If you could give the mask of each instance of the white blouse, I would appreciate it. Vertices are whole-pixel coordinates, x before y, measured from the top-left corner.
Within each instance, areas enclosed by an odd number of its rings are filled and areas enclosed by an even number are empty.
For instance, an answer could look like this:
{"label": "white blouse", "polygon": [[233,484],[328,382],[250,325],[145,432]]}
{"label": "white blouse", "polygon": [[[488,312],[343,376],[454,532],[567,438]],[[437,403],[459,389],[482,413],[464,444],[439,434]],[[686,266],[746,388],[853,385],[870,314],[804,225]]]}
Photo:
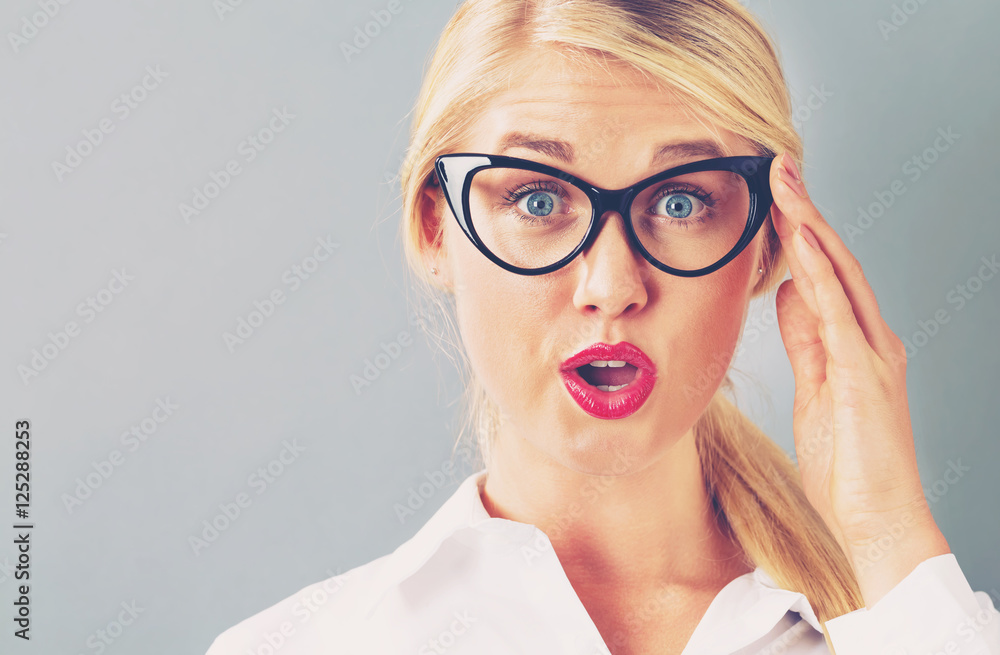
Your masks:
{"label": "white blouse", "polygon": [[[419,531],[394,552],[306,588],[223,632],[213,643],[206,655],[275,655],[406,654],[491,655],[495,654],[604,655],[611,653],[569,581],[545,534],[532,525],[488,516],[480,496],[486,469],[470,475]],[[927,559],[875,604],[826,621],[837,655],[1000,655],[1000,615],[986,592],[972,590],[952,553]],[[729,582],[714,598],[681,655],[830,655],[818,621],[805,595],[779,588],[760,567]]]}

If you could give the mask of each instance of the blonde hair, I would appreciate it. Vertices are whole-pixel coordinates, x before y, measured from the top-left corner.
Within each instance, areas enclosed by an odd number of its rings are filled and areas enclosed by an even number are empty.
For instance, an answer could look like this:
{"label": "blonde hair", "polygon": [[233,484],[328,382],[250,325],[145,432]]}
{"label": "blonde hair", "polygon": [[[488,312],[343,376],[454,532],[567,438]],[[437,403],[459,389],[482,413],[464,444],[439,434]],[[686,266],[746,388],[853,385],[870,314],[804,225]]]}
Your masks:
{"label": "blonde hair", "polygon": [[[471,433],[488,468],[491,445],[498,428],[498,412],[471,370],[454,323],[454,297],[435,284],[421,255],[442,239],[443,224],[428,225],[423,190],[434,183],[433,158],[459,148],[486,103],[515,79],[527,48],[550,47],[584,61],[614,60],[671,89],[714,121],[752,144],[763,157],[786,151],[800,164],[803,144],[792,123],[790,98],[773,44],[749,11],[732,0],[465,0],[447,25],[430,62],[414,112],[409,147],[401,168],[403,241],[405,256],[423,303],[417,310],[428,333],[466,376],[465,423],[457,441]],[[694,433],[706,487],[717,509],[721,528],[739,543],[752,566],[761,566],[780,586],[806,595],[821,622],[865,606],[852,568],[830,531],[804,495],[796,465],[724,395],[733,390],[729,372],[694,427]],[[769,217],[762,229],[764,272],[751,297],[773,292],[784,277],[786,262]]]}

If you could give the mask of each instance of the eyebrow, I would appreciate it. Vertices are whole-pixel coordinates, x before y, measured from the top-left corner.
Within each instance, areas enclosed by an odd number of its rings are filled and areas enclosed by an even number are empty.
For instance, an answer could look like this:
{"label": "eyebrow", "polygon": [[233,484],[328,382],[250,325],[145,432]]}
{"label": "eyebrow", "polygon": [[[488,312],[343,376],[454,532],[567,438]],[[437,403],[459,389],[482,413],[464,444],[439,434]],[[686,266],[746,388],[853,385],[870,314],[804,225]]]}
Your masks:
{"label": "eyebrow", "polygon": [[[500,142],[498,154],[502,154],[509,149],[522,148],[533,150],[567,163],[573,163],[575,155],[573,146],[567,142],[524,132],[510,132],[504,136]],[[668,161],[691,157],[720,158],[729,155],[721,145],[714,141],[708,139],[660,144],[655,150],[650,165],[660,165]]]}

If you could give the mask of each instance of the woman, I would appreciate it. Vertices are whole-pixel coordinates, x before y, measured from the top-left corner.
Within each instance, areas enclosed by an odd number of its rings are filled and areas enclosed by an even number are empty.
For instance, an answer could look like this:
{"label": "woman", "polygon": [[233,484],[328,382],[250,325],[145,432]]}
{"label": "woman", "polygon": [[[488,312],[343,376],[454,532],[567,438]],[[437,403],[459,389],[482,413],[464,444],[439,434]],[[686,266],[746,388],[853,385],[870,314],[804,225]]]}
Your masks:
{"label": "woman", "polygon": [[[209,654],[262,653],[789,653],[1000,652],[1000,620],[987,594],[972,591],[929,510],[919,479],[906,396],[904,347],[885,322],[857,261],[810,201],[796,164],[803,158],[780,65],[767,35],[736,0],[527,0],[466,0],[444,31],[419,99],[402,181],[406,257],[419,279],[450,299],[470,372],[469,413],[485,462],[413,538],[393,553],[306,589],[222,634]],[[796,378],[793,426],[798,468],[725,398],[728,366],[738,345],[749,301],[775,289],[781,336]]]}

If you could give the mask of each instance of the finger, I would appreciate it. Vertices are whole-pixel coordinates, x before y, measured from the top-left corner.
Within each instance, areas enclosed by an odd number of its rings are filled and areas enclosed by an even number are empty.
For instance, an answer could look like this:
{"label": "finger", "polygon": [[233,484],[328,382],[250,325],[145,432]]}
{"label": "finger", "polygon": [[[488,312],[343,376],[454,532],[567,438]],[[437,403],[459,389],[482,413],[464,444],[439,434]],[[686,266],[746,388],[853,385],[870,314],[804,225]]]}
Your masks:
{"label": "finger", "polygon": [[865,277],[860,263],[850,251],[834,228],[829,225],[809,198],[802,183],[794,180],[790,171],[782,163],[791,161],[790,155],[785,154],[776,159],[771,171],[772,194],[779,210],[788,222],[792,233],[802,224],[808,225],[819,242],[839,280],[852,307],[857,321],[869,345],[882,357],[894,352],[894,335],[880,312],[874,292]]}
{"label": "finger", "polygon": [[818,321],[819,313],[810,279],[799,260],[792,246],[791,236],[792,228],[781,210],[775,203],[772,207],[772,221],[781,241],[792,279],[803,301]]}
{"label": "finger", "polygon": [[793,249],[811,281],[819,311],[820,327],[818,332],[826,348],[827,357],[840,367],[856,371],[869,369],[871,347],[859,324],[852,304],[830,260],[817,242],[811,245],[806,239],[816,239],[807,226],[802,226],[792,234]]}
{"label": "finger", "polygon": [[807,399],[813,397],[826,378],[827,353],[818,331],[819,318],[809,309],[793,281],[785,280],[779,287],[776,294],[776,309],[780,334],[792,367],[795,384],[795,395],[800,398]]}

